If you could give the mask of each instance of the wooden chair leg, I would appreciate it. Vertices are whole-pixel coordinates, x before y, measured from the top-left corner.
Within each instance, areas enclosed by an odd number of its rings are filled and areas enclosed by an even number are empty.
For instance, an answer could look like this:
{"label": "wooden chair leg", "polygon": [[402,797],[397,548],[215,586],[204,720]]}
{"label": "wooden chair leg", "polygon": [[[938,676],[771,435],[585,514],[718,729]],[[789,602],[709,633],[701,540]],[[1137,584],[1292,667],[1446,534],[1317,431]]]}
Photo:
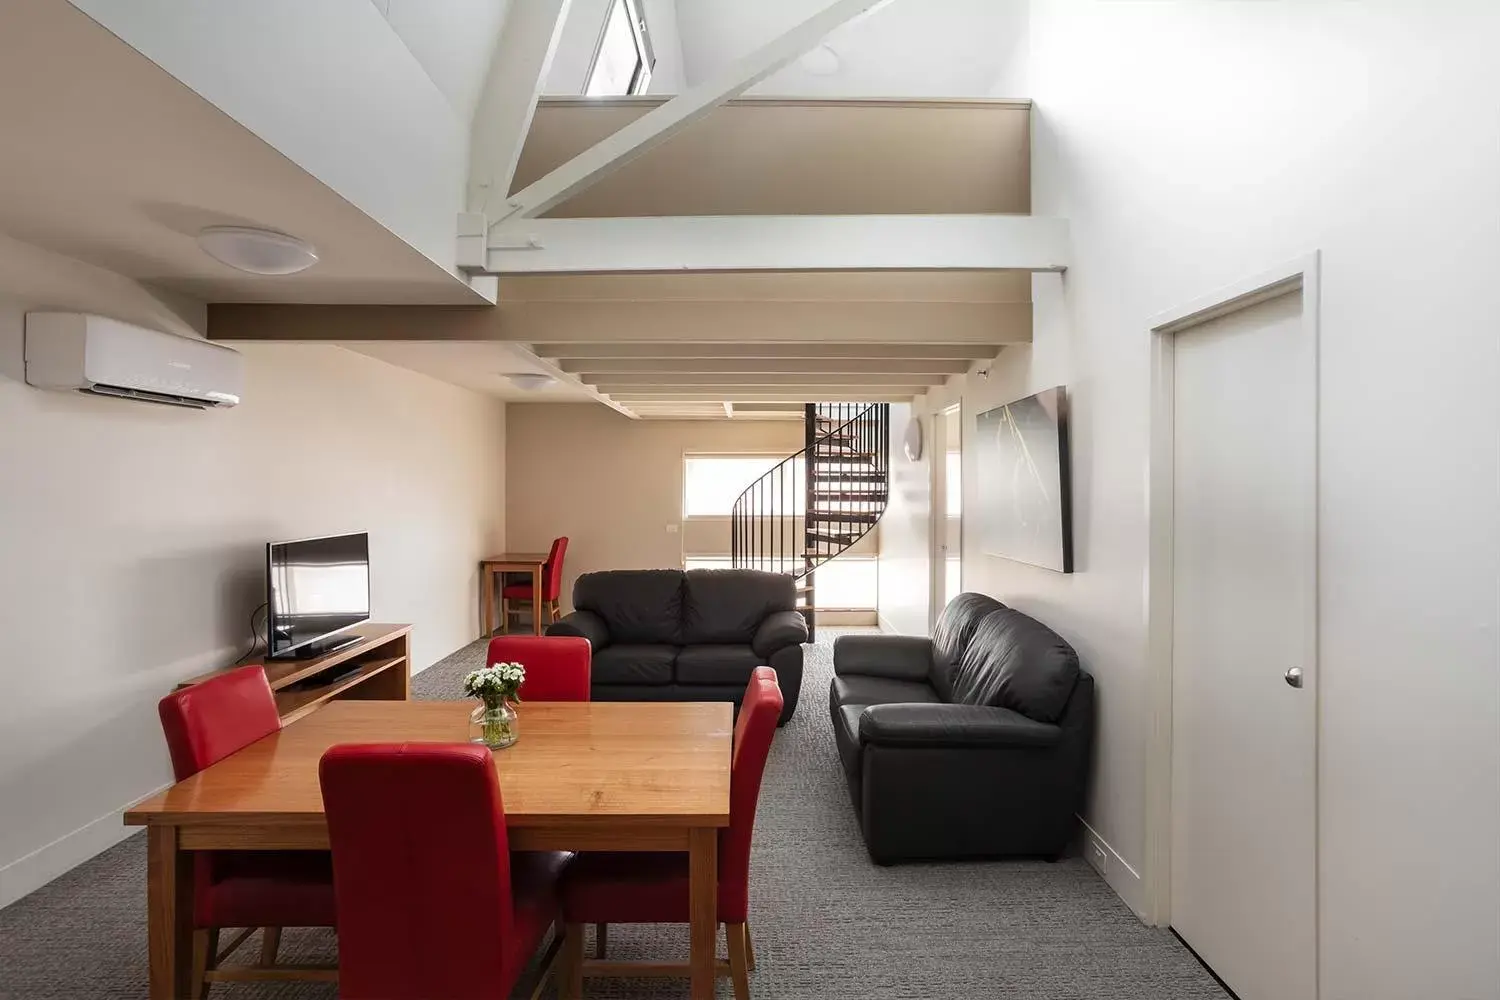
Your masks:
{"label": "wooden chair leg", "polygon": [[753,973],[756,969],[756,958],[750,926],[748,922],[743,925],[747,956],[747,970]]}
{"label": "wooden chair leg", "polygon": [[581,1000],[582,996],[584,952],[584,924],[565,924],[561,959],[559,964],[557,982],[557,994],[560,1000]]}
{"label": "wooden chair leg", "polygon": [[210,985],[205,977],[206,973],[214,967],[219,941],[219,930],[215,928],[194,930],[193,943],[191,995],[195,1000],[206,1000]]}
{"label": "wooden chair leg", "polygon": [[595,952],[594,956],[597,960],[606,958],[608,935],[608,925],[604,923],[595,924]]}
{"label": "wooden chair leg", "polygon": [[749,1000],[748,961],[748,943],[747,925],[743,923],[725,925],[730,970],[735,1000]]}
{"label": "wooden chair leg", "polygon": [[276,963],[282,929],[278,927],[265,927],[263,931],[260,964],[266,967],[274,966]]}
{"label": "wooden chair leg", "polygon": [[509,601],[503,598],[500,603],[501,611],[501,616],[500,631],[502,635],[509,634],[509,626],[510,614]]}

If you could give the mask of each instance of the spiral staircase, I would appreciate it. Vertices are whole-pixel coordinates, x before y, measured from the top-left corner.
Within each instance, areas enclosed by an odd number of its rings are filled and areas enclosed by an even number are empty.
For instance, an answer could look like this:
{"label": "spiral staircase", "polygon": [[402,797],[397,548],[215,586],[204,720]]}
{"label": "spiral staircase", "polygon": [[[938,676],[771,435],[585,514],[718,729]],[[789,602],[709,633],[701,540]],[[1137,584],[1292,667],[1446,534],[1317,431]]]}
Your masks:
{"label": "spiral staircase", "polygon": [[805,448],[785,459],[748,486],[737,499],[731,513],[733,566],[789,574],[796,580],[799,606],[808,622],[810,638],[816,635],[816,570],[849,549],[873,529],[886,509],[889,493],[889,403],[807,403],[804,413]]}

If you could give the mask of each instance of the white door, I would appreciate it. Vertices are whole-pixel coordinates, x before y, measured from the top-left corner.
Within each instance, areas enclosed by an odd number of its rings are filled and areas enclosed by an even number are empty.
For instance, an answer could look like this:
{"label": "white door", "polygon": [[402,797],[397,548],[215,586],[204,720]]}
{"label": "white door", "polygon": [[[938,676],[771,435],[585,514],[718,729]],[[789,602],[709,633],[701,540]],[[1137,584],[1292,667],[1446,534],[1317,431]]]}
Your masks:
{"label": "white door", "polygon": [[1316,346],[1302,320],[1302,292],[1295,291],[1189,328],[1175,335],[1173,386],[1173,721],[1171,919],[1174,929],[1242,1000],[1312,1000],[1316,994],[1316,666],[1312,659],[1316,648]]}

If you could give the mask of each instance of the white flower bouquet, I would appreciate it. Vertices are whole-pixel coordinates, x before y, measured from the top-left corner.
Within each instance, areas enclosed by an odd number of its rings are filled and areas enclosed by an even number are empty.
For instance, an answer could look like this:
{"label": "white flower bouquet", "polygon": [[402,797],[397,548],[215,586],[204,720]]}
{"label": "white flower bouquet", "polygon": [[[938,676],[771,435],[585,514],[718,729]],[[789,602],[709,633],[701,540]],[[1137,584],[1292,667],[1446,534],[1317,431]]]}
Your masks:
{"label": "white flower bouquet", "polygon": [[520,702],[519,690],[525,678],[525,666],[516,662],[501,662],[470,672],[463,680],[464,694],[481,699],[483,707],[475,710],[470,719],[470,738],[472,742],[481,743],[493,749],[502,749],[514,743],[518,737],[516,712],[513,706]]}

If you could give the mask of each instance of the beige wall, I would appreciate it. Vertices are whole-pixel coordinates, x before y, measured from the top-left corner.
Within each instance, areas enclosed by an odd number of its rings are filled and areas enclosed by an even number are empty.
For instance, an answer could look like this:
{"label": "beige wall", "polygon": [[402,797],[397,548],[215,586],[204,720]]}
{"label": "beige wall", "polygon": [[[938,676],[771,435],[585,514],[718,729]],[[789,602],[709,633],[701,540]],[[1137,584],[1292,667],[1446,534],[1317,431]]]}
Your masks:
{"label": "beige wall", "polygon": [[581,573],[607,569],[681,567],[685,549],[695,554],[728,553],[730,538],[728,519],[682,523],[683,457],[688,452],[793,454],[804,445],[801,421],[638,421],[596,404],[509,404],[507,426],[507,523],[509,547],[518,551],[545,551],[555,536],[570,537],[563,582],[563,606],[569,607],[573,582]]}
{"label": "beige wall", "polygon": [[4,904],[120,838],[119,809],[171,779],[154,703],[183,677],[235,661],[249,645],[248,615],[263,599],[266,540],[362,530],[371,534],[373,613],[378,620],[414,622],[414,666],[423,668],[476,635],[476,563],[483,550],[503,546],[504,406],[495,401],[333,346],[246,345],[246,402],[231,411],[201,412],[37,390],[22,384],[22,316],[27,308],[85,308],[185,331],[194,311],[164,304],[116,276],[0,238],[0,632],[5,638],[0,723],[0,902]]}

